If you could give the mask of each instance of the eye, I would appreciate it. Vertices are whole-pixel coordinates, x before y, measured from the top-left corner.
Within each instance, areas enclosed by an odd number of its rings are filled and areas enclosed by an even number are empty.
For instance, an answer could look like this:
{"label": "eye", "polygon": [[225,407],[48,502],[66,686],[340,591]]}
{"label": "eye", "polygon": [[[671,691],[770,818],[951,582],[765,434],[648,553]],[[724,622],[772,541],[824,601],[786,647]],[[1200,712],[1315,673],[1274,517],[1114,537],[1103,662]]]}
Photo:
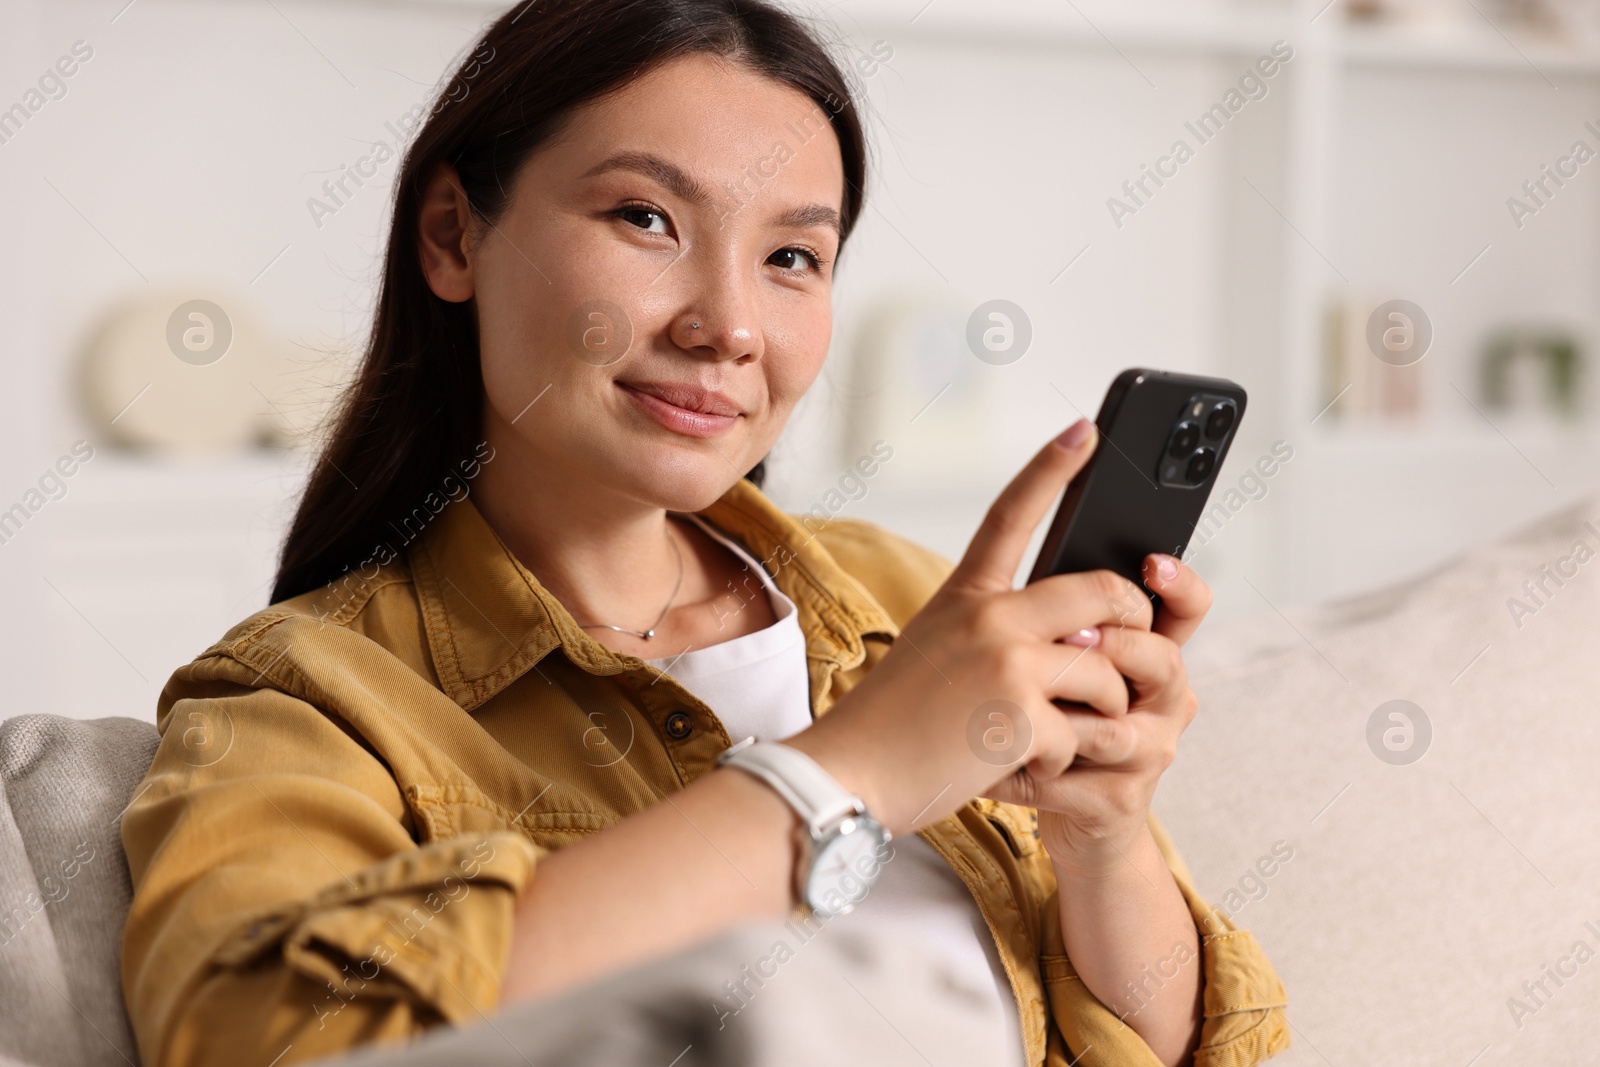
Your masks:
{"label": "eye", "polygon": [[[796,273],[805,273],[804,269],[792,260],[805,260],[812,272],[819,272],[825,262],[819,254],[812,250],[801,246],[790,246],[774,252],[768,261],[786,271]],[[787,264],[781,260],[792,261]]]}
{"label": "eye", "polygon": [[[667,234],[671,232],[667,218],[664,213],[653,207],[640,203],[632,203],[615,210],[614,215],[647,232]],[[656,228],[658,222],[661,228]]]}

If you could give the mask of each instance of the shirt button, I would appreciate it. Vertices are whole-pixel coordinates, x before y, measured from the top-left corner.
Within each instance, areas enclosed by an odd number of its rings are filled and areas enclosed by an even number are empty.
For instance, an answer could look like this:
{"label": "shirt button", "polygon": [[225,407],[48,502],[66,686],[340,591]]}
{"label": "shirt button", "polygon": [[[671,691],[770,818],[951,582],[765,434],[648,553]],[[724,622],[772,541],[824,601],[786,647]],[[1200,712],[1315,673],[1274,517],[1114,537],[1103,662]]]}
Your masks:
{"label": "shirt button", "polygon": [[686,738],[692,733],[693,725],[691,717],[685,711],[679,710],[671,713],[666,719],[665,726],[667,734],[675,740],[682,740]]}

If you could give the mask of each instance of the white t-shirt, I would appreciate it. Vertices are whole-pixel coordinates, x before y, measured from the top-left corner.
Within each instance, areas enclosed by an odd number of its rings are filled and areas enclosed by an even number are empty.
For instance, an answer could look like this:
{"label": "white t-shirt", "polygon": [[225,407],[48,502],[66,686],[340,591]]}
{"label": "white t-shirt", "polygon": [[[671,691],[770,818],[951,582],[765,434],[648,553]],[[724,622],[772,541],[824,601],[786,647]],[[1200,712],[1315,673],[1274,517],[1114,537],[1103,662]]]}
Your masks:
{"label": "white t-shirt", "polygon": [[[796,605],[778,588],[762,566],[741,547],[692,513],[689,517],[714,538],[731,549],[762,582],[777,620],[773,625],[727,641],[648,662],[672,676],[716,713],[734,741],[753,735],[759,740],[781,740],[811,726],[807,658]],[[976,996],[992,1003],[1008,1029],[1016,1063],[1022,1064],[1023,1050],[1015,999],[988,928],[967,887],[931,846],[915,834],[893,839],[893,854],[870,893],[852,912],[828,920],[828,928],[869,928],[913,940],[936,953]]]}

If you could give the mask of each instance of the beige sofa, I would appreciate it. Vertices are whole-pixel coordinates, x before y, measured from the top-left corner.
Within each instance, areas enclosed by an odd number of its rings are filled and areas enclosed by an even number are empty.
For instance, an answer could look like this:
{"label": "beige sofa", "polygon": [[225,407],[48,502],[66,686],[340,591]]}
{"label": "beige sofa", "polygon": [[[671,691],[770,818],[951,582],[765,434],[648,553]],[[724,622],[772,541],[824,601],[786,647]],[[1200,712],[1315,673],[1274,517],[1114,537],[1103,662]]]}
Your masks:
{"label": "beige sofa", "polygon": [[[1198,634],[1187,659],[1201,706],[1155,803],[1210,899],[1243,904],[1236,918],[1256,933],[1287,983],[1295,1044],[1282,1064],[1474,1067],[1513,1063],[1579,1067],[1600,1062],[1600,771],[1600,504],[1599,499],[1545,519],[1498,543],[1481,547],[1417,580],[1314,612],[1280,615],[1266,604],[1258,617]],[[1432,731],[1425,746],[1421,718],[1396,700],[1420,707]]]}

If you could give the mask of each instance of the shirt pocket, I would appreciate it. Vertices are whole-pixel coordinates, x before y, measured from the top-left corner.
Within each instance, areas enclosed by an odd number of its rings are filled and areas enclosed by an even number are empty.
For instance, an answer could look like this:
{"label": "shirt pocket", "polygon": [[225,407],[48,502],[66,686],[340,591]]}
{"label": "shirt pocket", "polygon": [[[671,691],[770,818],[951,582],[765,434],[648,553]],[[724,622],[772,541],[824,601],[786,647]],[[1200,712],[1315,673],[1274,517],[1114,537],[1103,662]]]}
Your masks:
{"label": "shirt pocket", "polygon": [[1042,851],[1037,814],[1034,809],[995,801],[978,797],[974,802],[987,821],[1001,834],[1013,856],[1020,860],[1034,857]]}

